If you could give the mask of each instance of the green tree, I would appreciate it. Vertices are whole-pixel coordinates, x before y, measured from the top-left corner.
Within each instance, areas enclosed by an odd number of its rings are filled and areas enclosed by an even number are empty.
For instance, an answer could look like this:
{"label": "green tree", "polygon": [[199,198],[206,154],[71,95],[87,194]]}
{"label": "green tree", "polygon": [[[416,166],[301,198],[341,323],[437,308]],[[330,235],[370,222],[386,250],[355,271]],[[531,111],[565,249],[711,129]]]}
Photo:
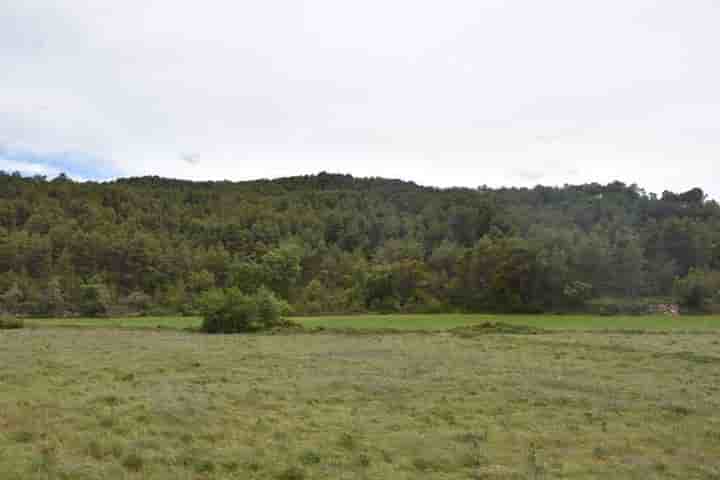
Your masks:
{"label": "green tree", "polygon": [[152,302],[152,297],[144,292],[140,290],[135,290],[129,294],[125,300],[126,304],[136,312],[145,313],[151,308]]}
{"label": "green tree", "polygon": [[267,283],[266,269],[260,264],[251,260],[247,261],[242,260],[233,262],[229,269],[230,285],[238,288],[245,293],[254,293],[261,286]]}
{"label": "green tree", "polygon": [[639,295],[643,288],[645,283],[645,263],[644,250],[638,236],[628,232],[624,232],[620,237],[616,244],[613,261],[614,261],[614,271],[617,289],[626,296],[633,297]]}
{"label": "green tree", "polygon": [[20,303],[25,299],[25,295],[17,282],[15,282],[9,289],[0,296],[0,300],[2,303],[2,309],[10,313],[18,313]]}
{"label": "green tree", "polygon": [[175,312],[184,312],[190,300],[184,280],[180,277],[174,285],[170,286],[165,292],[164,296],[159,303],[161,303]]}
{"label": "green tree", "polygon": [[207,270],[202,270],[195,272],[191,272],[189,278],[188,282],[188,286],[190,290],[193,294],[198,294],[209,289],[214,287],[216,282],[215,277],[212,273]]}
{"label": "green tree", "polygon": [[687,276],[677,279],[675,283],[674,292],[676,298],[679,303],[690,308],[699,310],[704,309],[709,302],[718,296],[720,292],[720,272],[702,270],[700,269],[691,269]]}
{"label": "green tree", "polygon": [[310,281],[310,282],[303,290],[300,301],[300,308],[303,313],[310,314],[315,314],[329,311],[328,305],[326,299],[327,288],[321,283],[319,279],[315,278]]}
{"label": "green tree", "polygon": [[55,278],[59,279],[60,283],[60,288],[69,304],[74,304],[79,296],[80,282],[75,270],[71,254],[69,248],[64,248],[54,265],[54,270]]}
{"label": "green tree", "polygon": [[62,287],[62,283],[60,277],[52,277],[48,283],[46,291],[46,297],[47,313],[53,316],[61,316],[65,314],[66,306],[65,296]]}
{"label": "green tree", "polygon": [[80,313],[85,316],[96,317],[106,316],[109,312],[111,305],[111,298],[110,293],[107,287],[100,278],[95,277],[80,286]]}
{"label": "green tree", "polygon": [[290,299],[290,291],[300,278],[302,253],[301,248],[294,244],[286,244],[270,251],[262,257],[261,262],[263,268],[267,286],[283,298]]}

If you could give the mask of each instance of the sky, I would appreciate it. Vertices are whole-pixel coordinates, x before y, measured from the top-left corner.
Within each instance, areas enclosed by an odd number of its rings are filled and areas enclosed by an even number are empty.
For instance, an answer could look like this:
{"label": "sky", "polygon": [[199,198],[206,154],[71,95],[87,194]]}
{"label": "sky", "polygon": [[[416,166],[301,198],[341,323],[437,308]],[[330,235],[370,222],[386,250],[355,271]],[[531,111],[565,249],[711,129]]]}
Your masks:
{"label": "sky", "polygon": [[720,200],[720,3],[716,0],[606,0],[600,1],[538,0],[269,0],[257,1],[113,0],[5,0],[0,9],[0,169],[52,176],[64,171],[76,179],[103,180],[122,176],[153,175],[192,179],[239,180],[327,172],[400,178],[434,186],[525,186],[619,181],[638,184],[649,192],[682,191],[698,186]]}

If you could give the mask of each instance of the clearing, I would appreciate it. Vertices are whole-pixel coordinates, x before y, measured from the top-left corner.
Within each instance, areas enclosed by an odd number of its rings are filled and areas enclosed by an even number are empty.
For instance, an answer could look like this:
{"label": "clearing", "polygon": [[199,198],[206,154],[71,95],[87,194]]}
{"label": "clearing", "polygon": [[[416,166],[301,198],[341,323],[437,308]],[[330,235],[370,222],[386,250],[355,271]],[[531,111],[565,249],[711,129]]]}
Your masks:
{"label": "clearing", "polygon": [[[354,334],[336,333],[212,336],[167,329],[77,328],[39,328],[0,332],[0,476],[3,480],[36,479],[398,479],[448,479],[631,478],[720,479],[720,333],[625,333],[559,332],[536,335],[421,333]],[[687,319],[700,330],[710,329],[708,320]],[[408,322],[375,316],[377,325]],[[305,320],[320,323],[328,318]]]}

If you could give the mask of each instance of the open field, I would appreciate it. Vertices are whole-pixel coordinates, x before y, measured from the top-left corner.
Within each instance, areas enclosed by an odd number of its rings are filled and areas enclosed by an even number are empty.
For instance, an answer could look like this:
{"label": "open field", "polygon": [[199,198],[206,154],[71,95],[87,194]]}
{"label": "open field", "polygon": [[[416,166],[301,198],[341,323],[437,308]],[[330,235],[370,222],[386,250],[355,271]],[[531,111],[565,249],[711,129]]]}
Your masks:
{"label": "open field", "polygon": [[566,332],[541,335],[483,335],[458,337],[447,333],[355,335],[333,333],[214,336],[167,330],[41,328],[0,332],[0,477],[4,480],[35,479],[419,479],[661,478],[682,479],[719,479],[720,470],[720,334],[609,334]]}
{"label": "open field", "polygon": [[648,330],[655,331],[676,330],[703,331],[720,330],[720,316],[689,316],[673,317],[658,315],[636,316],[553,315],[457,314],[397,315],[387,315],[337,316],[297,318],[298,322],[308,327],[372,329],[423,330],[443,330],[489,322],[493,323],[500,322],[515,325],[522,325],[551,330],[576,330],[580,331],[613,330]]}
{"label": "open field", "polygon": [[124,329],[167,329],[180,330],[190,328],[198,328],[202,321],[200,317],[172,316],[145,316],[141,317],[121,317],[99,318],[53,318],[41,319],[37,318],[26,320],[27,326],[54,327],[101,328]]}
{"label": "open field", "polygon": [[[307,327],[321,327],[331,329],[368,329],[372,330],[385,329],[408,330],[445,330],[458,327],[480,324],[487,322],[500,322],[515,325],[524,325],[551,330],[566,330],[589,331],[605,330],[694,331],[720,331],[720,316],[688,316],[672,317],[659,315],[637,316],[549,315],[513,315],[457,314],[409,315],[392,314],[394,315],[357,315],[309,317],[299,317],[292,319]],[[47,326],[102,327],[125,328],[159,328],[180,329],[200,327],[201,319],[197,317],[141,317],[97,319],[93,318],[34,319],[28,321],[28,325]]]}

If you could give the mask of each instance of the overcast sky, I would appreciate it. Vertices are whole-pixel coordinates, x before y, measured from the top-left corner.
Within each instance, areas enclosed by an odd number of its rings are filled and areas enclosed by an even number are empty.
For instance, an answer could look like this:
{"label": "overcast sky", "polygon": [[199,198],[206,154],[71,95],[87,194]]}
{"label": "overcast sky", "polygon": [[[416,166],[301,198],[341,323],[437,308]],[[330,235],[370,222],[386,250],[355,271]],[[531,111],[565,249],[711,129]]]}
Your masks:
{"label": "overcast sky", "polygon": [[245,1],[121,0],[5,0],[0,2],[0,169],[52,175],[64,170],[76,178],[97,179],[146,174],[196,179],[251,179],[326,171],[408,179],[426,185],[451,186],[559,184],[619,180],[640,185],[653,192],[701,187],[720,199],[720,2],[716,0],[444,0],[281,0]]}

